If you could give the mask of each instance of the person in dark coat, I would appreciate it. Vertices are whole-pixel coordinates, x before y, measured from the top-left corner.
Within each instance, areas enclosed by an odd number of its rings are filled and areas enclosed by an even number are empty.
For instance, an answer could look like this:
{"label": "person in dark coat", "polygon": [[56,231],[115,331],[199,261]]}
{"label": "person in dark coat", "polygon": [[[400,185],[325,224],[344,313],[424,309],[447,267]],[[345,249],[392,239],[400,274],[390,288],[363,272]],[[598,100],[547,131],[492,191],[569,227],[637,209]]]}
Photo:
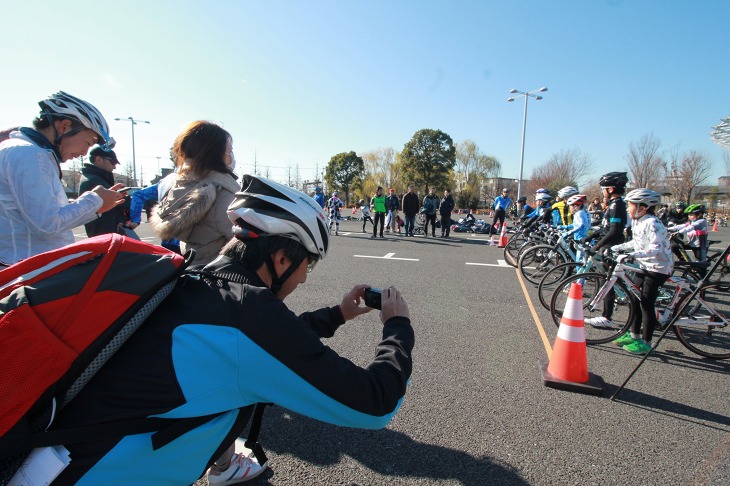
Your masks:
{"label": "person in dark coat", "polygon": [[418,196],[414,191],[413,185],[409,185],[407,193],[402,197],[402,209],[405,215],[405,236],[414,236],[414,232],[415,218],[420,208],[420,205]]}
{"label": "person in dark coat", "polygon": [[[104,189],[108,189],[115,184],[113,171],[120,162],[113,150],[106,151],[100,146],[95,146],[89,154],[90,163],[85,163],[81,171],[83,178],[80,185],[79,194],[91,190],[100,184]],[[124,214],[124,205],[120,205],[102,214],[97,214],[97,219],[85,224],[85,228],[88,238],[103,234],[120,232],[125,221]]]}
{"label": "person in dark coat", "polygon": [[450,193],[450,189],[446,188],[444,192],[444,196],[441,200],[439,207],[439,211],[441,219],[441,238],[449,237],[451,225],[451,214],[455,206],[454,200]]}

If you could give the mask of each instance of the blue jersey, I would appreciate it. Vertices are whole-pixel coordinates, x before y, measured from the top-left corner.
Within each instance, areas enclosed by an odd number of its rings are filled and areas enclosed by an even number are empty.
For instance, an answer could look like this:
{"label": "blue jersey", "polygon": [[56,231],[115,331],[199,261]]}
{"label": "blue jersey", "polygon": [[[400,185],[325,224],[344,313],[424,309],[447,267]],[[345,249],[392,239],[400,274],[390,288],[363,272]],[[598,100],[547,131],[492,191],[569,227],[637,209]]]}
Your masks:
{"label": "blue jersey", "polygon": [[500,208],[506,211],[507,211],[512,202],[510,198],[508,197],[498,196],[496,199],[495,197],[493,209],[496,210],[500,209]]}
{"label": "blue jersey", "polygon": [[315,193],[315,194],[313,197],[318,204],[319,204],[321,208],[324,208],[325,204],[325,200],[324,196],[320,191],[319,193]]}
{"label": "blue jersey", "polygon": [[573,214],[573,223],[564,227],[569,230],[565,237],[572,236],[576,240],[580,240],[586,237],[591,225],[591,219],[589,213],[584,209],[582,209]]}

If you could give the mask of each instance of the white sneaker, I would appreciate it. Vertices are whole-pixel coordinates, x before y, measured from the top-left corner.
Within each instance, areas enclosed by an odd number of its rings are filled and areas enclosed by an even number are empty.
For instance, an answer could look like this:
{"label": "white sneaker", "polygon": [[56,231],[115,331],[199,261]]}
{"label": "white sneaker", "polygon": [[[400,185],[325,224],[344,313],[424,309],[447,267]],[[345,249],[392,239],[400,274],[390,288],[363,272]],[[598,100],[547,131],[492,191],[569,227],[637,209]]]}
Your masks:
{"label": "white sneaker", "polygon": [[602,316],[599,316],[585,319],[585,324],[589,325],[595,328],[604,329],[611,329],[614,327],[612,321]]}
{"label": "white sneaker", "polygon": [[244,442],[242,439],[237,439],[235,450],[240,452],[237,452],[232,456],[230,465],[224,472],[217,472],[214,467],[209,468],[206,475],[209,485],[214,486],[224,486],[242,483],[258,476],[265,470],[268,464],[260,465],[250,450],[243,446]]}

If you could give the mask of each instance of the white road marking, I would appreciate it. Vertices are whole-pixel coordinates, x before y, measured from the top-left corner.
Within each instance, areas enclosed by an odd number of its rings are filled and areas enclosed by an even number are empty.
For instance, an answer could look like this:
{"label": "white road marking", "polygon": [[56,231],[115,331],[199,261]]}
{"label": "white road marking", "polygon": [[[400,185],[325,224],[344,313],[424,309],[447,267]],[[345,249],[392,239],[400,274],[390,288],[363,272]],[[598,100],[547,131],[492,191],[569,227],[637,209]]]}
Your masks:
{"label": "white road marking", "polygon": [[495,267],[510,268],[515,268],[507,264],[505,260],[498,259],[496,264],[480,263],[476,263],[466,262],[466,265],[483,266]]}
{"label": "white road marking", "polygon": [[355,257],[364,258],[385,259],[392,260],[415,261],[420,261],[420,259],[406,258],[394,257],[392,256],[396,253],[388,253],[384,256],[380,256],[358,255],[352,255]]}

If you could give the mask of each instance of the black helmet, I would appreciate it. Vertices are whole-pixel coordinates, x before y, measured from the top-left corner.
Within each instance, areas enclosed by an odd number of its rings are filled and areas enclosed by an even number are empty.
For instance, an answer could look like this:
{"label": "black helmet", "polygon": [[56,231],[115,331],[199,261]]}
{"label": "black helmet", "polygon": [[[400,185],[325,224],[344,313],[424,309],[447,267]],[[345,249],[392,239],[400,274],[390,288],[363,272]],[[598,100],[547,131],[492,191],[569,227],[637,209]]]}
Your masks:
{"label": "black helmet", "polygon": [[610,172],[600,177],[599,184],[600,187],[625,187],[628,182],[627,172]]}
{"label": "black helmet", "polygon": [[679,201],[675,203],[675,207],[683,211],[687,206],[685,202],[681,201]]}
{"label": "black helmet", "polygon": [[524,196],[520,197],[517,201],[519,203],[525,203],[527,202],[527,198]]}

